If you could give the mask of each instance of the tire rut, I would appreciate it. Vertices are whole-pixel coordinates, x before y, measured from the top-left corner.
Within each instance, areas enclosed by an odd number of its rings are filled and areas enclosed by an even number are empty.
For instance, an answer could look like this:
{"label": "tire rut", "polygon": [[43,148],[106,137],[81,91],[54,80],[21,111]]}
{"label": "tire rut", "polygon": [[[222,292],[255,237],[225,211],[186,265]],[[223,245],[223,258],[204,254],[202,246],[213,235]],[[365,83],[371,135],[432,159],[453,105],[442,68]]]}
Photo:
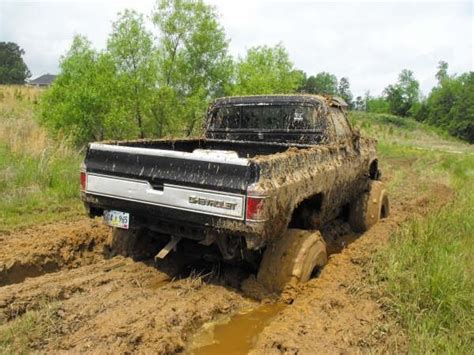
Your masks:
{"label": "tire rut", "polygon": [[2,246],[0,250],[0,287],[11,284],[21,283],[27,278],[37,277],[64,269],[74,268],[94,263],[103,258],[103,248],[109,233],[108,229],[100,222],[83,219],[73,222],[42,226],[0,235]]}

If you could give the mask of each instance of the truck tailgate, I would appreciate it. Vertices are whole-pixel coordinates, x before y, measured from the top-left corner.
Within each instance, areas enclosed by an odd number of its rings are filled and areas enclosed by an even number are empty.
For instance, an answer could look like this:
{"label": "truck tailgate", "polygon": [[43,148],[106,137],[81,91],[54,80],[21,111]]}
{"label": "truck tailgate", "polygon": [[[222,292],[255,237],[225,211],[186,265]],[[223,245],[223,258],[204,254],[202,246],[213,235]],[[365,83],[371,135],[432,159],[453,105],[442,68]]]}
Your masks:
{"label": "truck tailgate", "polygon": [[206,156],[185,152],[137,147],[132,147],[93,143],[89,147],[85,161],[87,173],[86,193],[94,195],[190,211],[236,219],[244,219],[245,203],[245,194],[248,185],[256,181],[258,177],[257,167],[246,159],[234,157]]}

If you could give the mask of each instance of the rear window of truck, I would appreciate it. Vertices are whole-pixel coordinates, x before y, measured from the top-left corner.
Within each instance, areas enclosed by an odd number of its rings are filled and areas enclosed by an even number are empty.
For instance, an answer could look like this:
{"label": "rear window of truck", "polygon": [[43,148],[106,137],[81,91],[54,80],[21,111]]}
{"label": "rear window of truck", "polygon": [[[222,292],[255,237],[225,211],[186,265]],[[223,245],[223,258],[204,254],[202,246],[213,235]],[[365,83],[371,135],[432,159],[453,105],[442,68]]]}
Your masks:
{"label": "rear window of truck", "polygon": [[262,104],[260,105],[236,105],[222,106],[215,109],[211,114],[211,123],[209,129],[214,130],[241,129],[260,130],[265,129],[272,130],[311,130],[322,131],[326,129],[326,121],[315,106],[295,105],[270,105]]}

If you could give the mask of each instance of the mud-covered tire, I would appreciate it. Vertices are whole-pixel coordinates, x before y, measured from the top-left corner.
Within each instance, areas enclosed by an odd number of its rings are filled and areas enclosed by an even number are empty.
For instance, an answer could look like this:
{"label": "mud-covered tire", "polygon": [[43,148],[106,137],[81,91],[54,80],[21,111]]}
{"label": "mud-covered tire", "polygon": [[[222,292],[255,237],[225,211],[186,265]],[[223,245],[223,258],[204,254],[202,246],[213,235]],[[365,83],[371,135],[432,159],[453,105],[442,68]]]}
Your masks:
{"label": "mud-covered tire", "polygon": [[130,229],[112,228],[108,243],[108,247],[110,252],[110,256],[123,255],[121,256],[130,257],[136,260],[142,260],[153,256],[156,251],[156,247],[151,239],[146,235],[146,231],[142,229]]}
{"label": "mud-covered tire", "polygon": [[387,192],[382,182],[378,181],[370,181],[369,190],[360,195],[350,206],[349,223],[354,231],[359,232],[364,232],[368,230],[382,218],[389,216],[389,201]]}
{"label": "mud-covered tire", "polygon": [[269,292],[281,293],[287,284],[293,284],[304,283],[308,281],[315,270],[323,267],[327,261],[327,254],[326,245],[321,235],[318,231],[311,231],[296,229],[288,229],[285,234],[266,248],[258,272],[257,279]]}

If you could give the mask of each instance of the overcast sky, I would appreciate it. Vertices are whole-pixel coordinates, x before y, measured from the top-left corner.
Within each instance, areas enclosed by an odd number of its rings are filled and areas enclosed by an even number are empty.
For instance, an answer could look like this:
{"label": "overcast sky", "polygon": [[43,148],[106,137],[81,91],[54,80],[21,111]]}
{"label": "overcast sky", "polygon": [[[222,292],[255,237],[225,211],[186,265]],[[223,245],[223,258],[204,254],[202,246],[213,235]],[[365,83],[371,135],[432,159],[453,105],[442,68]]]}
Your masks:
{"label": "overcast sky", "polygon": [[[368,89],[373,94],[380,94],[384,87],[396,81],[399,72],[404,68],[413,69],[424,93],[428,92],[435,83],[434,76],[439,59],[448,61],[450,74],[474,70],[474,25],[473,2],[445,1],[441,2],[421,1],[415,2],[399,1],[325,1],[255,0],[251,1],[206,0],[216,6],[222,23],[230,40],[230,50],[233,55],[243,55],[248,48],[257,45],[274,45],[281,41],[288,50],[294,65],[311,75],[325,70],[341,77],[349,77],[353,93],[360,96]],[[34,77],[47,73],[57,74],[59,57],[69,48],[74,33],[83,34],[91,40],[96,48],[103,48],[117,13],[126,8],[132,8],[149,16],[156,2],[149,0],[44,1],[0,0],[0,41],[12,41],[17,43],[26,51],[25,60]]]}

